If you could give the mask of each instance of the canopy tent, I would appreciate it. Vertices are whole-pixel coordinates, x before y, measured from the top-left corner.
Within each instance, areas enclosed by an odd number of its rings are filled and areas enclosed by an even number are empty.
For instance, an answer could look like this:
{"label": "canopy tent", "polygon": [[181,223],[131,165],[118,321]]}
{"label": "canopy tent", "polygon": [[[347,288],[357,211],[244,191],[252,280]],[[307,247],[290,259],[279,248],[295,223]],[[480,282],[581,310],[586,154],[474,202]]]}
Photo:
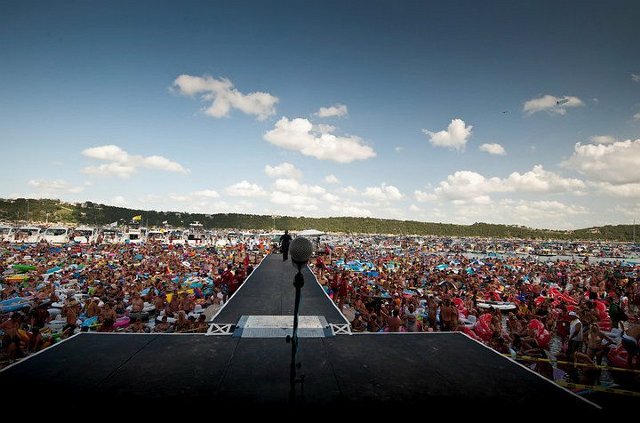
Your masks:
{"label": "canopy tent", "polygon": [[297,236],[312,237],[318,237],[326,234],[324,232],[313,229],[307,229],[297,233]]}

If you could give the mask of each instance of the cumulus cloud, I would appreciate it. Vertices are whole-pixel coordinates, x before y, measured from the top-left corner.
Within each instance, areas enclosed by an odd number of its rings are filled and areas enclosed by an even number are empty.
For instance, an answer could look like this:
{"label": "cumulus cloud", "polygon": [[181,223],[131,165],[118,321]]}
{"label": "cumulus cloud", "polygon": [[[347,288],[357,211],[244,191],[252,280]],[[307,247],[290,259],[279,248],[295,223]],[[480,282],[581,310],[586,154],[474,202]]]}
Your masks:
{"label": "cumulus cloud", "polygon": [[580,98],[573,96],[568,96],[558,97],[547,94],[541,97],[532,99],[525,102],[523,106],[523,112],[528,115],[543,111],[552,114],[565,115],[568,108],[584,106],[584,102]]}
{"label": "cumulus cloud", "polygon": [[327,192],[325,188],[315,185],[304,184],[293,178],[280,178],[273,182],[270,197],[271,203],[279,205],[285,205],[290,209],[301,212],[313,212],[321,210],[326,211],[328,205],[338,205],[343,203],[337,195]]}
{"label": "cumulus cloud", "polygon": [[125,206],[127,205],[127,201],[126,200],[123,196],[119,195],[112,198],[111,203],[116,206]]}
{"label": "cumulus cloud", "polygon": [[616,197],[625,198],[640,199],[640,183],[636,183],[614,184],[607,182],[593,182],[592,185],[597,188],[600,193],[611,196]]}
{"label": "cumulus cloud", "polygon": [[573,178],[565,178],[553,172],[545,170],[542,165],[535,165],[532,170],[524,173],[514,172],[505,178],[493,177],[488,178],[481,174],[471,171],[458,171],[448,176],[446,180],[440,182],[431,192],[415,191],[414,196],[417,201],[422,202],[438,200],[450,200],[459,205],[468,203],[481,204],[487,204],[491,202],[490,193],[566,193],[581,194],[586,185],[583,181]]}
{"label": "cumulus cloud", "polygon": [[636,121],[640,121],[640,112],[639,112],[635,114],[634,113],[633,119]]}
{"label": "cumulus cloud", "polygon": [[441,147],[458,150],[464,150],[468,139],[472,133],[472,125],[467,126],[462,119],[453,119],[448,126],[446,130],[435,132],[425,129],[421,131],[428,137],[431,144],[436,147]]}
{"label": "cumulus cloud", "polygon": [[196,191],[192,193],[194,196],[208,198],[218,198],[219,194],[214,190],[209,189],[205,189],[205,190]]}
{"label": "cumulus cloud", "polygon": [[509,214],[522,218],[524,222],[539,222],[543,225],[550,220],[560,221],[564,220],[568,217],[587,214],[588,210],[584,207],[579,205],[567,204],[557,201],[540,200],[534,201],[521,200],[517,201],[509,200],[504,200],[498,203],[498,212],[504,215]]}
{"label": "cumulus cloud", "polygon": [[314,131],[321,133],[332,133],[336,131],[337,127],[332,125],[326,124],[318,124],[313,126]]}
{"label": "cumulus cloud", "polygon": [[208,189],[203,190],[184,193],[170,193],[168,196],[169,199],[174,202],[183,202],[188,203],[191,205],[196,205],[200,207],[198,210],[201,210],[204,206],[208,205],[208,201],[219,197],[219,194],[214,190]]}
{"label": "cumulus cloud", "polygon": [[485,143],[485,144],[480,145],[479,150],[493,155],[506,155],[506,151],[505,151],[504,147],[499,144],[495,143]]}
{"label": "cumulus cloud", "polygon": [[640,202],[635,204],[627,205],[616,205],[614,211],[616,215],[624,215],[630,219],[636,219],[640,214]]}
{"label": "cumulus cloud", "polygon": [[84,186],[75,186],[62,179],[54,180],[37,179],[33,179],[28,181],[28,186],[32,187],[43,194],[53,194],[70,193],[74,194],[82,192],[85,188]]}
{"label": "cumulus cloud", "polygon": [[244,94],[235,88],[233,83],[228,78],[216,78],[206,75],[201,77],[183,74],[177,77],[173,83],[173,87],[178,93],[190,96],[199,95],[201,100],[208,104],[203,110],[206,115],[216,118],[227,117],[231,109],[236,109],[246,114],[256,116],[258,120],[263,120],[276,113],[275,106],[279,101],[278,97],[265,92],[255,92]]}
{"label": "cumulus cloud", "polygon": [[640,82],[640,74],[636,74],[632,73],[631,76],[631,80],[634,82]]}
{"label": "cumulus cloud", "polygon": [[418,190],[414,190],[414,197],[417,201],[422,202],[434,201],[438,199],[438,197],[436,194]]}
{"label": "cumulus cloud", "polygon": [[392,185],[387,185],[383,183],[379,186],[371,187],[366,187],[362,194],[363,196],[379,202],[386,202],[403,199],[403,196],[398,188]]}
{"label": "cumulus cloud", "polygon": [[376,156],[375,151],[369,146],[365,144],[362,139],[356,136],[338,136],[328,133],[314,131],[312,123],[308,120],[303,118],[290,119],[283,117],[276,123],[274,128],[265,133],[264,140],[282,148],[299,152],[304,155],[314,157],[321,160],[331,160],[341,163],[349,163],[355,160],[365,160]]}
{"label": "cumulus cloud", "polygon": [[128,153],[118,146],[114,145],[104,145],[102,146],[94,147],[83,150],[82,154],[87,157],[100,160],[106,161],[110,161],[122,163],[128,161],[129,157]]}
{"label": "cumulus cloud", "polygon": [[347,186],[340,189],[339,190],[340,193],[345,194],[351,195],[359,193],[358,192],[358,191],[355,187],[351,186]]}
{"label": "cumulus cloud", "polygon": [[542,165],[535,165],[532,170],[522,174],[514,172],[501,182],[503,186],[502,190],[506,192],[525,192],[548,193],[561,193],[565,192],[580,193],[586,186],[584,182],[575,178],[565,178],[553,172],[545,170]]}
{"label": "cumulus cloud", "polygon": [[340,181],[335,175],[331,174],[329,175],[327,175],[324,179],[325,182],[331,184],[339,184],[340,182]]}
{"label": "cumulus cloud", "polygon": [[574,151],[571,157],[567,160],[563,162],[564,166],[576,170],[594,181],[602,182],[606,182],[617,185],[640,182],[640,173],[637,166],[640,162],[640,138],[633,141],[629,140],[623,141],[618,141],[611,144],[586,144],[576,143],[574,147]]}
{"label": "cumulus cloud", "polygon": [[225,192],[229,195],[235,197],[255,197],[264,196],[268,193],[260,186],[256,184],[244,180],[230,186],[226,187]]}
{"label": "cumulus cloud", "polygon": [[343,117],[348,114],[348,110],[346,105],[342,104],[336,104],[329,107],[322,107],[314,114],[320,118],[337,117]]}
{"label": "cumulus cloud", "polygon": [[422,210],[421,208],[414,204],[412,204],[409,206],[409,210],[412,212],[421,212]]}
{"label": "cumulus cloud", "polygon": [[337,216],[360,217],[369,217],[374,214],[367,208],[350,205],[334,205],[330,207],[331,211],[335,213]]}
{"label": "cumulus cloud", "polygon": [[438,213],[441,218],[447,221],[468,224],[476,222],[523,225],[541,228],[571,228],[582,225],[579,219],[590,214],[588,209],[579,205],[569,204],[554,200],[524,200],[503,199],[482,203],[474,203],[473,207],[469,207],[469,203],[461,203],[452,202],[453,207],[445,213]]}
{"label": "cumulus cloud", "polygon": [[284,162],[280,164],[275,166],[265,165],[265,174],[270,177],[286,177],[295,179],[299,180],[302,176],[302,172],[292,164],[287,162]]}
{"label": "cumulus cloud", "polygon": [[618,140],[614,137],[610,135],[596,135],[591,137],[590,136],[590,141],[597,144],[611,144],[617,142]]}
{"label": "cumulus cloud", "polygon": [[325,193],[326,191],[323,187],[316,185],[309,185],[300,183],[298,180],[291,178],[282,178],[276,180],[273,185],[274,190],[279,191],[297,194],[298,195],[320,195]]}
{"label": "cumulus cloud", "polygon": [[178,163],[158,155],[145,156],[137,155],[131,155],[120,147],[115,145],[104,145],[83,150],[82,155],[91,159],[108,162],[97,165],[88,166],[83,169],[84,173],[92,175],[115,176],[123,178],[127,178],[136,173],[139,168],[144,168],[186,174],[191,172]]}

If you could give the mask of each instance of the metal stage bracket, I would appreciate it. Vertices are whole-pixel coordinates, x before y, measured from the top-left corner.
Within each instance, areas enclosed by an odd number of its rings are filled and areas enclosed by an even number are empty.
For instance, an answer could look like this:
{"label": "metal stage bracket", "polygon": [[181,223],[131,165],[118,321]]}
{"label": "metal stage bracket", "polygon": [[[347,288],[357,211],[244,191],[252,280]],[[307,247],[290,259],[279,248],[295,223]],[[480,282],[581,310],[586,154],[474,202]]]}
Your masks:
{"label": "metal stage bracket", "polygon": [[234,324],[220,324],[212,323],[209,327],[206,333],[207,336],[212,335],[232,335],[234,330],[235,326]]}

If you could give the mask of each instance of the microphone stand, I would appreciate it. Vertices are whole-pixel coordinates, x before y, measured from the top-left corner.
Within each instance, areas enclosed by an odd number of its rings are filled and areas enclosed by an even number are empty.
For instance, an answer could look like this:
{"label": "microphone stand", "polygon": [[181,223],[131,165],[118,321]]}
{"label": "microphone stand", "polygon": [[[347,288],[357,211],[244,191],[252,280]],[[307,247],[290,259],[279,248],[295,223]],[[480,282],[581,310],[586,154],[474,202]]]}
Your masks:
{"label": "microphone stand", "polygon": [[292,345],[291,351],[290,372],[290,383],[289,400],[291,405],[295,405],[296,389],[296,384],[300,382],[302,389],[302,397],[304,397],[304,375],[297,379],[297,368],[300,368],[300,363],[296,363],[296,359],[298,343],[298,337],[297,333],[298,327],[298,318],[301,293],[301,289],[304,285],[304,279],[301,270],[304,263],[300,263],[296,262],[298,269],[294,279],[295,295],[293,330],[291,336],[287,336],[286,341]]}

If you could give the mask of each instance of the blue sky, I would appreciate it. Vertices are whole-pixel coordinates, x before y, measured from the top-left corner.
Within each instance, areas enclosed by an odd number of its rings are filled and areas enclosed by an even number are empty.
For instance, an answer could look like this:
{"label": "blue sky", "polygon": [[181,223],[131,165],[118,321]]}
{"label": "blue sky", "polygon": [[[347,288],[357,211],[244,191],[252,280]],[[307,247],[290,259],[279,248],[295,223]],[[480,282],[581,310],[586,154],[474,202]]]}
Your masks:
{"label": "blue sky", "polygon": [[594,2],[357,1],[123,2],[62,2],[0,1],[0,136],[5,166],[0,167],[0,197],[45,197],[76,201],[86,200],[149,209],[317,216],[355,215],[457,223],[490,222],[554,228],[570,228],[630,222],[640,216],[640,60],[638,53],[640,4],[632,1]]}

